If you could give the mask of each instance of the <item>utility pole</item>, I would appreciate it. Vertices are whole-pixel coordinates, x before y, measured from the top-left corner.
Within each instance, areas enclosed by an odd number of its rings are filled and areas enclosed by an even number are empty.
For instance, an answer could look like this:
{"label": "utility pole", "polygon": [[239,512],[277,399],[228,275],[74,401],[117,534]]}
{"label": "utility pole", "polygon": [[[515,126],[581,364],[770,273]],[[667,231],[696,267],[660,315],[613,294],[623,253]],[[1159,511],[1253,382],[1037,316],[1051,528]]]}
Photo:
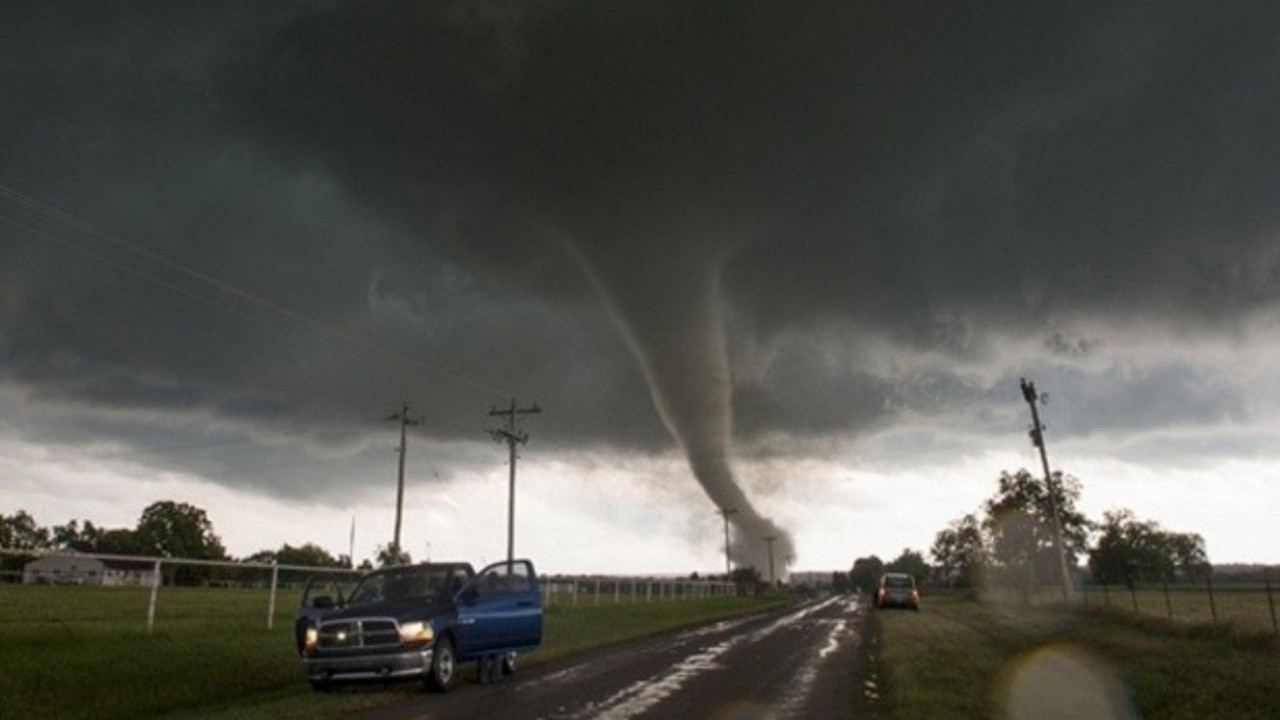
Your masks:
{"label": "utility pole", "polygon": [[767,545],[768,551],[770,584],[772,587],[775,583],[773,543],[777,540],[777,536],[770,535],[763,538]]}
{"label": "utility pole", "polygon": [[400,422],[400,437],[395,521],[394,536],[391,550],[393,562],[399,563],[400,559],[403,496],[404,492],[404,477],[406,450],[406,428],[411,425],[418,425],[420,421],[409,416],[410,405],[404,403],[401,410],[388,416],[386,420],[396,420]]}
{"label": "utility pole", "polygon": [[729,518],[739,511],[735,508],[718,508],[717,512],[722,515],[724,520],[725,552],[726,576],[726,581],[730,580],[731,571],[730,552]]}
{"label": "utility pole", "polygon": [[504,428],[495,429],[490,432],[495,441],[507,443],[509,448],[509,483],[508,516],[507,557],[508,564],[514,560],[514,521],[515,487],[517,454],[516,445],[528,442],[528,432],[517,431],[517,420],[519,416],[540,413],[541,411],[537,404],[524,408],[518,407],[515,399],[512,397],[509,408],[500,410],[495,407],[487,414],[497,417],[505,417],[507,422]]}
{"label": "utility pole", "polygon": [[1038,404],[1042,398],[1037,394],[1034,384],[1022,377],[1021,384],[1022,395],[1030,407],[1033,422],[1029,433],[1033,443],[1038,449],[1041,458],[1052,521],[1053,539],[1060,568],[1063,600],[1069,600],[1071,581],[1066,559],[1060,516],[1057,506],[1055,487],[1047,458],[1047,454],[1043,434],[1045,427],[1041,424],[1038,414]]}

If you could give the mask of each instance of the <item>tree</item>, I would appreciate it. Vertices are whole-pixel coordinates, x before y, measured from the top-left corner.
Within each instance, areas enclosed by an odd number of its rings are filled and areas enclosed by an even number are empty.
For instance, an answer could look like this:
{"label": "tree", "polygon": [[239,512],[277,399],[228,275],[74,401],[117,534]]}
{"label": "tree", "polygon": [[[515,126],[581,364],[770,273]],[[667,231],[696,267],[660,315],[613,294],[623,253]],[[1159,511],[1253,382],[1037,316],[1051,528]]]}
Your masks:
{"label": "tree", "polygon": [[283,565],[292,565],[310,567],[348,567],[349,565],[345,558],[336,558],[323,548],[313,543],[306,543],[296,548],[286,543],[278,550],[261,550],[245,558],[244,561],[267,564],[276,563]]}
{"label": "tree", "polygon": [[32,516],[24,510],[18,510],[15,514],[7,516],[0,514],[0,547],[16,550],[36,550],[47,549],[51,547],[50,533],[48,529],[38,525]]}
{"label": "tree", "polygon": [[98,552],[98,547],[102,534],[102,530],[98,528],[89,520],[84,521],[82,528],[76,519],[71,519],[66,525],[55,525],[52,529],[52,539],[55,546],[86,553],[93,552]]}
{"label": "tree", "polygon": [[[40,550],[49,548],[51,544],[49,530],[39,526],[31,515],[24,510],[18,510],[15,514],[7,516],[0,514],[0,548],[15,550]],[[18,572],[31,558],[26,556],[0,556],[0,571],[9,572]]]}
{"label": "tree", "polygon": [[741,595],[752,593],[758,594],[760,590],[761,578],[759,571],[755,568],[750,566],[741,566],[733,569],[730,575],[730,581],[734,583],[738,594]]}
{"label": "tree", "polygon": [[126,528],[116,528],[102,531],[93,550],[104,554],[135,555],[144,554],[139,550],[134,531]]}
{"label": "tree", "polygon": [[176,558],[218,560],[226,559],[226,554],[219,537],[214,533],[212,524],[204,510],[189,504],[170,501],[157,501],[144,509],[134,533],[135,546],[142,554]]}
{"label": "tree", "polygon": [[850,573],[852,586],[866,593],[874,593],[884,570],[884,564],[877,556],[873,555],[868,557],[859,558],[855,560]]}
{"label": "tree", "polygon": [[900,555],[883,568],[887,572],[897,572],[912,575],[917,584],[921,584],[929,575],[930,569],[920,552],[905,547]]}
{"label": "tree", "polygon": [[386,545],[378,545],[376,556],[377,567],[382,568],[399,565],[406,565],[412,563],[411,554],[402,550],[397,553],[390,544]]}
{"label": "tree", "polygon": [[929,553],[935,562],[940,581],[949,586],[974,588],[981,585],[988,561],[985,541],[981,524],[976,516],[970,513],[954,521],[946,528],[937,533]]}
{"label": "tree", "polygon": [[1200,579],[1208,568],[1203,538],[1196,533],[1179,533],[1166,531],[1156,521],[1140,521],[1131,510],[1123,509],[1105,513],[1094,548],[1090,551],[1089,560],[1090,573],[1096,581],[1105,583],[1166,582],[1176,580],[1179,575],[1190,580]]}
{"label": "tree", "polygon": [[[1039,585],[1059,583],[1058,558],[1054,543],[1050,496],[1043,480],[1022,469],[1013,474],[1001,472],[996,495],[985,503],[986,517],[984,526],[989,535],[993,570],[1001,579],[1017,590],[1023,602],[1029,602],[1031,591]],[[1090,523],[1074,506],[1080,495],[1080,481],[1056,471],[1053,494],[1062,528],[1063,547],[1068,567],[1076,567],[1076,556],[1085,552]]]}
{"label": "tree", "polygon": [[852,590],[852,586],[849,573],[837,571],[832,571],[831,578],[832,588],[835,593],[847,593]]}

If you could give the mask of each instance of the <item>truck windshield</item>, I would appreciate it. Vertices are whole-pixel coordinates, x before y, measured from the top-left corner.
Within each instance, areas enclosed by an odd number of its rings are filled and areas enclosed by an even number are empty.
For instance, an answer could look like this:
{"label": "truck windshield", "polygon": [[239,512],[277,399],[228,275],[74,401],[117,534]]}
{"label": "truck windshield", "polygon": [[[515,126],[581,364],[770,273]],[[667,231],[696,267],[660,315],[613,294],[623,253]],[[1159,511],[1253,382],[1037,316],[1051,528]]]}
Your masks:
{"label": "truck windshield", "polygon": [[351,600],[352,604],[433,598],[441,596],[447,591],[451,567],[405,567],[383,570],[366,576],[352,593]]}

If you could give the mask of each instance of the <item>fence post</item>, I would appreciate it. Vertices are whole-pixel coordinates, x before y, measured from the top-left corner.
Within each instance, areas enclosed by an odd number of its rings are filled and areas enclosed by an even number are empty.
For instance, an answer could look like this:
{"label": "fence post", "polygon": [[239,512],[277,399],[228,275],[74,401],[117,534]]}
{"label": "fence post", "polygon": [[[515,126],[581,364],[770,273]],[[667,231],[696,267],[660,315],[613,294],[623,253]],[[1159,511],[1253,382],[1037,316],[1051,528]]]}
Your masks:
{"label": "fence post", "polygon": [[578,604],[579,586],[579,582],[576,578],[572,581],[573,583],[572,598],[572,605],[576,607]]}
{"label": "fence post", "polygon": [[267,630],[273,629],[273,622],[276,604],[276,599],[278,580],[278,568],[276,560],[272,560],[272,567],[271,585],[267,620]]}
{"label": "fence post", "polygon": [[1109,607],[1109,586],[1104,580],[1103,584],[1104,604],[1105,607]]}
{"label": "fence post", "polygon": [[648,580],[646,583],[646,603],[652,602],[652,580]]}
{"label": "fence post", "polygon": [[1212,618],[1214,623],[1217,623],[1218,617],[1212,582],[1212,569],[1210,569],[1206,576],[1206,580],[1210,604]]}
{"label": "fence post", "polygon": [[1270,613],[1271,622],[1273,627],[1273,634],[1280,634],[1280,629],[1277,625],[1277,618],[1273,595],[1272,586],[1270,580],[1270,573],[1268,570],[1265,575],[1265,583]]}
{"label": "fence post", "polygon": [[620,603],[620,590],[621,582],[619,578],[614,578],[614,604],[616,605]]}
{"label": "fence post", "polygon": [[1129,583],[1129,588],[1131,596],[1133,610],[1135,614],[1139,614],[1139,610],[1136,592],[1136,584],[1132,582]]}
{"label": "fence post", "polygon": [[1172,620],[1173,616],[1168,583],[1166,579],[1163,583],[1163,590],[1167,613],[1167,617]]}
{"label": "fence post", "polygon": [[147,628],[149,634],[153,631],[158,591],[161,580],[161,560],[156,560],[153,571],[152,586],[150,596],[147,620]]}
{"label": "fence post", "polygon": [[595,589],[593,601],[593,605],[598,605],[601,587],[601,581],[598,577],[595,582]]}

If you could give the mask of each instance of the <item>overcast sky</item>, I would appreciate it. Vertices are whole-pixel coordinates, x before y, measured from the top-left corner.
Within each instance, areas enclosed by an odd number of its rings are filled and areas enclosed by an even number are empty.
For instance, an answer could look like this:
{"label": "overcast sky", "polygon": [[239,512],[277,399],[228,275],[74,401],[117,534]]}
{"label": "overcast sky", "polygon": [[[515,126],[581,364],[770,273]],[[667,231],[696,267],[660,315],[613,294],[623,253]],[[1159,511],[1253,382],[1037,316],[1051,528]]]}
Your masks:
{"label": "overcast sky", "polygon": [[1280,92],[1280,14],[1271,3],[1007,3],[724,2],[141,3],[8,3],[0,36],[0,514],[26,508],[44,525],[79,518],[131,527],[147,503],[170,498],[203,506],[232,554],[313,540],[342,553],[355,516],[358,558],[391,539],[398,427],[383,419],[406,401],[423,422],[410,430],[404,547],[418,557],[494,560],[505,552],[506,451],[488,438],[493,405],[539,403],[519,465],[517,550],[552,572],[706,572],[723,566],[719,507],[734,507],[739,559],[760,563],[764,534],[779,534],[797,569],[847,568],[857,556],[927,548],[935,532],[988,497],[1001,470],[1038,467],[1018,382],[1025,375],[1051,397],[1043,410],[1051,464],[1083,480],[1082,508],[1093,517],[1121,505],[1176,530],[1203,533],[1212,561],[1280,561],[1265,531],[1280,500]]}

